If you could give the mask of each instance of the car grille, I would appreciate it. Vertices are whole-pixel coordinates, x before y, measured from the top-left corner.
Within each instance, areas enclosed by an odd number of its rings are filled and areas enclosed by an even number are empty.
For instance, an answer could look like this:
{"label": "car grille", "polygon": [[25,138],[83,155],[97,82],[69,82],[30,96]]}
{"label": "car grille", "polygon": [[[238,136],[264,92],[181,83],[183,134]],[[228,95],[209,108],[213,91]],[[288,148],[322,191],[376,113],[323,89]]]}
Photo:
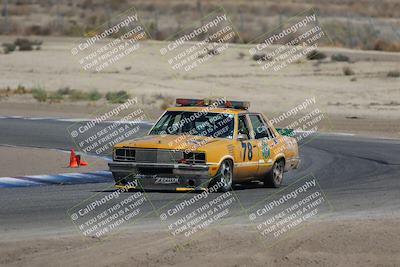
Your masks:
{"label": "car grille", "polygon": [[191,153],[185,153],[184,155],[184,159],[185,159],[187,163],[192,164],[205,164],[206,160],[205,159],[205,153],[201,153],[193,152],[195,153],[189,152]]}
{"label": "car grille", "polygon": [[119,161],[135,161],[136,157],[135,149],[127,148],[118,148],[114,150],[114,154],[113,156],[114,160]]}
{"label": "car grille", "polygon": [[138,162],[141,163],[178,163],[179,160],[183,159],[183,152],[181,151],[170,150],[154,149],[148,149],[126,148],[116,148],[114,151],[114,160],[117,161]]}

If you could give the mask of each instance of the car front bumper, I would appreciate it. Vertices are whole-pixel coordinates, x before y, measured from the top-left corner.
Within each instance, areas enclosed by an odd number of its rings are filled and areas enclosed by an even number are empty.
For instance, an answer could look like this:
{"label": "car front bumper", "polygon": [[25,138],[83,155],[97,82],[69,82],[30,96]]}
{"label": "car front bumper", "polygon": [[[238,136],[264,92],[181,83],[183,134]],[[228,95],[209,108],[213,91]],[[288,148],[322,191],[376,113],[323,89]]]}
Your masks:
{"label": "car front bumper", "polygon": [[211,178],[209,171],[209,166],[205,165],[172,164],[162,163],[147,163],[125,162],[113,162],[108,164],[111,172],[112,172],[117,188],[152,190],[168,190],[181,191],[202,190],[206,189]]}

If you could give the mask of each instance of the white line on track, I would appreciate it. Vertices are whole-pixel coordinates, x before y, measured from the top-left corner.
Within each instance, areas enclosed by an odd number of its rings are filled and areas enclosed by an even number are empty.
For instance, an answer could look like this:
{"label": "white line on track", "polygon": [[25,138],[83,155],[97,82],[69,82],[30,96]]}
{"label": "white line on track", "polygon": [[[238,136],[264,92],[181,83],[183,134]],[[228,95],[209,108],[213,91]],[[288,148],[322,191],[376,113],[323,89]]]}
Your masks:
{"label": "white line on track", "polygon": [[[0,119],[14,119],[33,120],[51,120],[65,122],[88,122],[94,119],[82,118],[71,118],[51,117],[32,117],[12,116],[0,116]],[[105,121],[101,122],[104,123],[112,124],[117,122],[121,123],[132,124],[130,123],[138,124],[142,124],[153,125],[153,122],[147,121],[137,121],[133,122],[127,121],[121,121],[115,120],[117,121]]]}
{"label": "white line on track", "polygon": [[93,183],[98,183],[111,182],[113,181],[111,173],[108,171],[95,171],[97,172],[81,173],[64,173],[52,175],[32,175],[28,176],[8,177],[0,177],[0,188],[25,187],[37,186],[52,185],[78,184]]}

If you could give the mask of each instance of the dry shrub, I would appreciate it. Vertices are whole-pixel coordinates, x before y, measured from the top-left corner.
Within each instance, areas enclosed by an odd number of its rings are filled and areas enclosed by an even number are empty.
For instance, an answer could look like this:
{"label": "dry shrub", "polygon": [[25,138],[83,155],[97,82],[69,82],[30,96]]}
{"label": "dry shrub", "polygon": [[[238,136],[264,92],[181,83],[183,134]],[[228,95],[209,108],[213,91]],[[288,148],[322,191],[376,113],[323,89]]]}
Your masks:
{"label": "dry shrub", "polygon": [[326,58],[327,57],[326,54],[317,50],[312,50],[314,51],[309,52],[306,56],[308,60],[321,60]]}
{"label": "dry shrub", "polygon": [[11,52],[15,51],[16,47],[16,45],[12,43],[4,43],[2,44],[3,48],[4,54],[7,54]]}
{"label": "dry shrub", "polygon": [[161,102],[160,108],[163,110],[167,109],[169,107],[173,106],[174,102],[174,98],[170,97],[166,96],[168,97],[164,97],[162,100],[162,104]]}
{"label": "dry shrub", "polygon": [[32,26],[28,26],[25,30],[25,34],[28,35],[36,35],[47,36],[51,34],[52,33],[50,28],[46,26],[36,25],[30,25]]}
{"label": "dry shrub", "polygon": [[39,50],[42,44],[42,41],[35,40],[33,41],[30,40],[25,38],[17,38],[14,42],[14,43],[19,49],[19,51],[28,51],[35,50],[33,49]]}
{"label": "dry shrub", "polygon": [[124,90],[119,90],[121,91],[113,92],[108,92],[106,95],[106,97],[107,101],[113,104],[121,104],[127,102],[131,95]]}
{"label": "dry shrub", "polygon": [[338,53],[339,54],[335,54],[331,56],[332,61],[343,62],[349,62],[350,60],[350,58],[348,56]]}
{"label": "dry shrub", "polygon": [[387,77],[391,77],[396,78],[400,77],[400,71],[390,71],[387,73]]}
{"label": "dry shrub", "polygon": [[238,57],[238,59],[243,59],[244,58],[246,54],[242,52],[239,52]]}
{"label": "dry shrub", "polygon": [[25,88],[23,85],[18,85],[18,87],[14,90],[13,91],[14,94],[27,94],[32,93],[32,90],[30,89]]}
{"label": "dry shrub", "polygon": [[258,61],[269,61],[272,60],[268,58],[266,54],[254,54],[252,57],[253,60]]}
{"label": "dry shrub", "polygon": [[48,98],[48,94],[44,89],[40,87],[35,87],[37,88],[32,89],[32,94],[33,98],[37,100],[39,102],[46,102],[47,98]]}
{"label": "dry shrub", "polygon": [[389,42],[382,40],[377,40],[374,45],[374,50],[381,51],[395,52],[399,52],[400,50],[400,43],[398,42]]}
{"label": "dry shrub", "polygon": [[5,89],[0,89],[0,99],[3,99],[8,97],[13,94],[12,90],[8,87]]}
{"label": "dry shrub", "polygon": [[350,67],[346,66],[341,70],[343,70],[343,74],[347,76],[350,76],[355,74],[355,73]]}
{"label": "dry shrub", "polygon": [[58,92],[53,92],[49,94],[48,98],[50,103],[60,103],[63,99],[64,101],[64,95]]}

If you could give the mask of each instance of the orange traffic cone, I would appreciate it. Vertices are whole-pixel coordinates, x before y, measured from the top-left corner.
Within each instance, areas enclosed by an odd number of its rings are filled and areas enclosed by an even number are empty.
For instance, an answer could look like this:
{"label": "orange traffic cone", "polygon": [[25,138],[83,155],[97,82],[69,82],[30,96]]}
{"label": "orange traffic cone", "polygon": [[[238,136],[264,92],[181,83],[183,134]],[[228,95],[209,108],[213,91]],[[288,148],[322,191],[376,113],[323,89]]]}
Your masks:
{"label": "orange traffic cone", "polygon": [[72,168],[77,168],[78,166],[77,157],[76,157],[74,149],[71,149],[70,160],[69,167]]}
{"label": "orange traffic cone", "polygon": [[88,166],[88,162],[84,161],[85,160],[80,159],[80,166]]}
{"label": "orange traffic cone", "polygon": [[81,157],[81,155],[76,155],[76,158],[78,166],[88,166],[88,163],[84,161]]}

